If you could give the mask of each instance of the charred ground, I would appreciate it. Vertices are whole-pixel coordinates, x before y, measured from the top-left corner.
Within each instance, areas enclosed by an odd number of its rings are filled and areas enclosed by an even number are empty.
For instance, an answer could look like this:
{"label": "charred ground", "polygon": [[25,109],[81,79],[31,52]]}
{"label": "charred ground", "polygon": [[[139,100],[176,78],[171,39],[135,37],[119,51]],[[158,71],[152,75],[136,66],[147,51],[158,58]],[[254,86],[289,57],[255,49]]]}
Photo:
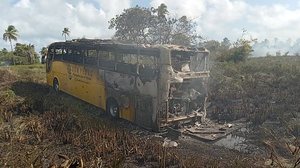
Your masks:
{"label": "charred ground", "polygon": [[[187,137],[176,140],[180,145],[176,148],[163,148],[163,138],[155,134],[141,129],[127,122],[120,120],[115,121],[108,118],[98,109],[66,94],[53,92],[45,83],[44,65],[31,65],[29,66],[19,66],[8,68],[0,68],[0,167],[47,167],[53,165],[59,166],[63,163],[82,161],[85,167],[197,167],[265,167],[265,154],[246,154],[205,143],[199,142]],[[299,85],[300,81],[299,57],[282,57],[280,58],[263,58],[253,59],[239,64],[221,63],[214,66],[210,90],[210,102],[209,111],[210,117],[220,122],[229,122],[243,117],[255,124],[250,126],[250,132],[247,137],[263,149],[267,155],[272,154],[275,166],[296,166],[299,153],[294,149],[299,149],[299,110]],[[275,126],[269,123],[280,123]]]}

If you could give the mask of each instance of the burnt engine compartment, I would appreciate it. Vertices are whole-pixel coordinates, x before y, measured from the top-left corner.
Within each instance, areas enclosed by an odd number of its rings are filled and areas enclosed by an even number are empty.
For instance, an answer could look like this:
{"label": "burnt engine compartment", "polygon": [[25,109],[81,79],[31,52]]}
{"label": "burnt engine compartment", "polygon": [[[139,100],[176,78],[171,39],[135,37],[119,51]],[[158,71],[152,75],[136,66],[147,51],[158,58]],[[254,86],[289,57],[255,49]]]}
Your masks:
{"label": "burnt engine compartment", "polygon": [[201,79],[186,79],[181,83],[172,83],[170,84],[168,109],[168,118],[172,118],[176,117],[185,116],[198,112],[202,111],[204,107],[204,103],[206,95],[206,90],[204,86],[204,81]]}

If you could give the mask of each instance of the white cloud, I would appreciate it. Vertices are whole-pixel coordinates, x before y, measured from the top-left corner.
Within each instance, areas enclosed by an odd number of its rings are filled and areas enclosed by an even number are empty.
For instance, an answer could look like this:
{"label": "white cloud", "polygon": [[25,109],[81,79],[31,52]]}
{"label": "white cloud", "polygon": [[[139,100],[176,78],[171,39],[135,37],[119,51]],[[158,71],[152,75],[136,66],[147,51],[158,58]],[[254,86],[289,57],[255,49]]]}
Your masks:
{"label": "white cloud", "polygon": [[171,16],[178,16],[187,15],[190,19],[194,19],[198,25],[197,29],[201,35],[210,39],[215,39],[220,40],[225,37],[229,37],[231,40],[235,40],[240,37],[242,33],[242,29],[248,30],[249,36],[261,38],[260,39],[277,37],[283,39],[300,37],[300,6],[297,5],[290,8],[291,4],[287,5],[283,4],[264,5],[263,0],[260,6],[251,4],[244,0],[198,0],[200,1],[188,0],[184,1],[178,0],[152,0],[150,4],[153,6],[157,6],[164,2],[168,6]]}
{"label": "white cloud", "polygon": [[28,8],[29,8],[30,4],[30,0],[20,0],[19,2],[15,4],[15,7]]}
{"label": "white cloud", "polygon": [[247,11],[247,5],[244,1],[238,0],[233,1],[231,0],[221,0],[223,1],[215,0],[203,0],[199,1],[191,0],[187,0],[183,2],[178,0],[152,0],[150,4],[153,6],[157,6],[161,4],[161,3],[165,3],[168,7],[171,16],[175,16],[179,17],[185,14],[189,18],[196,22],[198,26],[197,30],[201,35],[210,39],[221,39],[228,36],[236,38],[236,35],[230,36],[235,32],[232,32],[232,26],[231,24],[240,20],[241,20]]}
{"label": "white cloud", "polygon": [[225,0],[221,1],[217,0],[211,0],[207,2],[207,3],[207,13],[205,13],[205,17],[206,15],[210,21],[211,20],[215,22],[223,22],[221,23],[231,22],[235,21],[241,18],[247,11],[247,4],[243,1],[235,1]]}
{"label": "white cloud", "polygon": [[300,18],[300,8],[295,10],[290,10],[286,7],[282,5],[277,4],[272,6],[253,7],[250,12],[252,13],[248,17],[251,23],[257,24],[271,30],[282,29],[298,22]]}
{"label": "white cloud", "polygon": [[[65,39],[61,35],[63,27],[68,27],[72,31],[69,38],[79,38],[83,37],[90,38],[110,38],[114,32],[113,30],[108,30],[108,22],[111,18],[120,13],[125,9],[135,5],[132,0],[56,0],[47,1],[45,0],[1,0],[0,5],[0,33],[4,31],[8,25],[13,24],[19,31],[20,36],[18,41],[34,44],[39,47],[45,46],[54,41]],[[247,30],[249,36],[256,37],[260,40],[267,38],[272,39],[276,37],[284,40],[290,38],[296,40],[300,35],[300,5],[282,4],[264,5],[263,0],[259,6],[258,3],[252,5],[249,1],[243,0],[187,0],[183,1],[179,0],[149,0],[149,6],[156,7],[162,3],[167,4],[171,17],[185,15],[197,23],[197,30],[199,34],[210,39],[215,39],[220,40],[226,36],[233,41],[241,36],[243,27]],[[0,48],[4,47],[9,48],[9,44],[0,39]]]}
{"label": "white cloud", "polygon": [[[236,24],[234,23],[240,22],[247,11],[247,5],[245,2],[241,1],[235,1],[225,0],[221,1],[213,0],[212,1],[208,1],[207,6],[207,12],[203,14],[203,18],[198,20],[198,21],[204,32],[203,31],[204,36],[208,36],[211,38],[221,39],[225,37],[228,37],[232,39],[236,39],[241,34],[241,30],[243,27],[243,25]],[[233,24],[235,24],[234,28]]]}
{"label": "white cloud", "polygon": [[[74,1],[62,0],[53,0],[49,1],[39,0],[20,0],[13,3],[9,0],[0,1],[0,32],[4,32],[8,25],[13,24],[19,31],[20,38],[19,36],[18,42],[23,42],[35,44],[39,48],[47,45],[55,41],[63,40],[62,31],[64,27],[68,27],[71,31],[69,39],[74,38],[79,38],[83,37],[90,38],[110,38],[114,32],[113,30],[108,30],[108,21],[113,17],[121,12],[125,8],[130,8],[130,0],[124,0],[121,2],[114,0],[110,1],[102,0],[85,1],[81,0]],[[9,48],[9,44],[1,40],[0,43],[0,48],[4,47]]]}
{"label": "white cloud", "polygon": [[112,18],[113,17],[117,14],[119,14],[125,9],[130,7],[131,3],[130,2],[132,1],[128,0],[98,0],[99,2],[99,4],[106,14],[108,18]]}
{"label": "white cloud", "polygon": [[193,0],[186,0],[183,2],[184,1],[174,0],[153,0],[150,2],[150,6],[156,7],[160,5],[162,3],[166,4],[171,15],[179,17],[177,16],[180,16],[185,15],[190,18],[193,19],[201,17],[206,11],[206,4],[207,4],[206,0],[199,1]]}

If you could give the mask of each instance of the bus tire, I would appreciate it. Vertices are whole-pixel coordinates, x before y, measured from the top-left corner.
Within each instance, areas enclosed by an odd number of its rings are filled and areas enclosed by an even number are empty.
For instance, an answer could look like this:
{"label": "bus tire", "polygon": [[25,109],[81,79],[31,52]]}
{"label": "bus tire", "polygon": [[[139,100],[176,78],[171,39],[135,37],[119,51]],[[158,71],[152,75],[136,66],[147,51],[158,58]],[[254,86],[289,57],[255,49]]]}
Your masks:
{"label": "bus tire", "polygon": [[59,92],[59,83],[57,79],[58,78],[54,78],[53,83],[53,89],[55,92]]}
{"label": "bus tire", "polygon": [[116,119],[119,118],[119,107],[117,101],[113,99],[108,99],[106,105],[106,111],[108,115],[112,118]]}

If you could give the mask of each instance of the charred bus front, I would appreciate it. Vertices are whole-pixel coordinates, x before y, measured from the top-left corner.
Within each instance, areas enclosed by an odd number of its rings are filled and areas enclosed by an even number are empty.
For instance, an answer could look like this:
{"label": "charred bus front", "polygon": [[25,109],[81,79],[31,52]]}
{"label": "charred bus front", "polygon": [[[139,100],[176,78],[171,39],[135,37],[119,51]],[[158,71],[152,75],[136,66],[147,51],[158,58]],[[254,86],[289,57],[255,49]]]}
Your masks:
{"label": "charred bus front", "polygon": [[207,96],[207,84],[209,75],[208,64],[208,58],[209,52],[204,49],[197,49],[175,46],[167,46],[161,56],[160,73],[161,71],[160,82],[161,90],[165,90],[158,93],[161,98],[158,104],[161,104],[159,113],[160,119],[159,119],[161,127],[166,126],[170,126],[193,122],[200,121],[206,117],[206,105],[205,107]]}

